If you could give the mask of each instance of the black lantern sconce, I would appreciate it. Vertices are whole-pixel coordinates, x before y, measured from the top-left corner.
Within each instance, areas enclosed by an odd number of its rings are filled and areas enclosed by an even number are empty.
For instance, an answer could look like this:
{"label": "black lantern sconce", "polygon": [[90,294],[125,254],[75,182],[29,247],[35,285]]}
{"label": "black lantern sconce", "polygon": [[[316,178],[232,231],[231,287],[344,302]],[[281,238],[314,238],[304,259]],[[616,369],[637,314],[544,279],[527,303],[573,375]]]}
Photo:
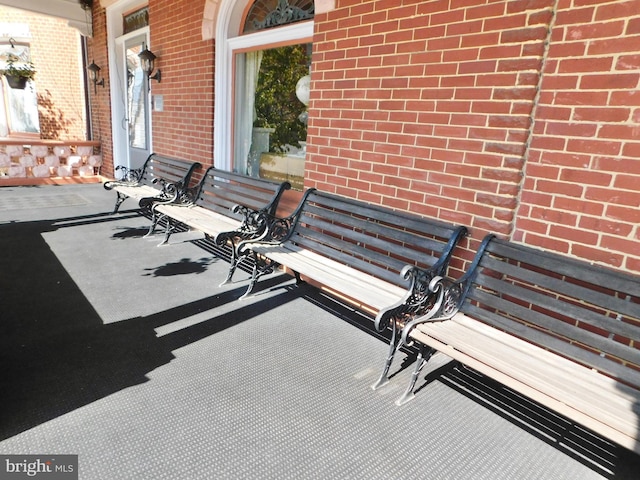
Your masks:
{"label": "black lantern sconce", "polygon": [[160,83],[161,81],[161,73],[160,69],[157,69],[155,74],[152,77],[155,67],[154,62],[157,57],[151,51],[144,47],[143,51],[138,54],[141,62],[141,67],[149,79],[153,79]]}
{"label": "black lantern sconce", "polygon": [[94,84],[94,93],[98,94],[97,93],[97,85],[101,85],[104,88],[105,85],[104,78],[103,78],[98,81],[99,73],[101,68],[93,62],[87,67],[89,78]]}

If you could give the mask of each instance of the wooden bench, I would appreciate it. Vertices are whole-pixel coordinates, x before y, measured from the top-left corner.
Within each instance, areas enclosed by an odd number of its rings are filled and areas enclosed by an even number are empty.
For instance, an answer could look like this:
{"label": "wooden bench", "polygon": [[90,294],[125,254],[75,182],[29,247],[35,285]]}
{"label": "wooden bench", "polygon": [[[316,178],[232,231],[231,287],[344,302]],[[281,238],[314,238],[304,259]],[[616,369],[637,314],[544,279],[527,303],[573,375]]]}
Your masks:
{"label": "wooden bench", "polygon": [[292,186],[287,182],[280,183],[221,170],[211,166],[204,174],[197,186],[174,199],[156,200],[152,208],[153,218],[147,237],[153,234],[160,219],[166,219],[165,237],[160,245],[167,244],[178,223],[202,232],[208,237],[212,237],[218,246],[231,242],[231,264],[226,282],[230,280],[237,266],[236,245],[238,241],[245,240],[260,236],[274,217],[280,200],[284,192]]}
{"label": "wooden bench", "polygon": [[484,239],[470,269],[457,281],[437,279],[431,286],[438,296],[437,307],[424,316],[415,318],[404,327],[401,343],[416,342],[420,347],[420,354],[409,387],[398,403],[402,404],[411,398],[420,371],[433,352],[438,351],[528,397],[628,449],[640,453],[640,276],[635,276],[489,236]]}
{"label": "wooden bench", "polygon": [[147,159],[142,167],[138,169],[132,169],[122,166],[116,167],[116,171],[121,171],[121,180],[106,181],[102,186],[107,190],[115,190],[117,195],[113,214],[117,213],[120,206],[127,198],[137,199],[141,207],[151,207],[153,199],[170,199],[176,196],[184,189],[188,188],[191,176],[195,170],[201,167],[200,163],[166,157],[153,153]]}
{"label": "wooden bench", "polygon": [[292,271],[298,281],[311,280],[332,293],[381,318],[408,315],[423,308],[428,301],[424,295],[431,276],[441,275],[445,270],[454,247],[466,232],[466,228],[340,196],[309,189],[304,194],[298,206],[291,216],[274,222],[259,242],[243,242],[239,247],[242,256],[251,255],[255,265],[250,283],[245,295],[251,293],[258,279],[281,265]]}

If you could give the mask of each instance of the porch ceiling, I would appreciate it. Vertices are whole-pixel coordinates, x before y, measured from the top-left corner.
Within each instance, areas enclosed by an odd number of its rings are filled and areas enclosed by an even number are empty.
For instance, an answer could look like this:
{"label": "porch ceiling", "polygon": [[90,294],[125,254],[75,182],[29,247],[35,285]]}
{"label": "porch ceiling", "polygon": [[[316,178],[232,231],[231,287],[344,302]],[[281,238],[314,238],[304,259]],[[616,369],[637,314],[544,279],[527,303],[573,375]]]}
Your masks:
{"label": "porch ceiling", "polygon": [[79,30],[82,35],[91,36],[91,12],[82,8],[78,0],[0,0],[0,5],[16,8],[56,17],[67,20],[69,25]]}

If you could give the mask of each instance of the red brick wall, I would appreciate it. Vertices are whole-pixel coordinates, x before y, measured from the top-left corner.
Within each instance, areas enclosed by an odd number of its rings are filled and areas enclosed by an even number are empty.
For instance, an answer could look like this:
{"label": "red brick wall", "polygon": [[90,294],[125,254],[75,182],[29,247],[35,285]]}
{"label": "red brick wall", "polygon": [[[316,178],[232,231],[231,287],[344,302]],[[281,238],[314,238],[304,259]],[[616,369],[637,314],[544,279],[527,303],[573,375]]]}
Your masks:
{"label": "red brick wall", "polygon": [[89,88],[89,99],[91,107],[92,125],[92,138],[101,142],[101,150],[103,158],[103,166],[100,173],[107,177],[113,178],[113,147],[111,117],[111,102],[109,86],[109,70],[107,50],[106,17],[105,9],[98,2],[94,2],[93,11],[93,37],[87,39],[88,45],[88,63],[95,62],[101,69],[98,75],[105,80],[105,88],[97,86],[97,93],[91,84]]}
{"label": "red brick wall", "polygon": [[[461,267],[487,232],[635,272],[640,272],[640,131],[638,125],[640,118],[640,0],[403,0],[336,0],[335,10],[316,15],[305,185],[469,226],[472,233],[454,266]],[[204,2],[150,0],[151,42],[163,75],[162,83],[152,83],[152,93],[164,96],[164,112],[153,112],[153,139],[156,152],[212,163],[214,42],[200,40]],[[95,42],[103,42],[98,16]]]}
{"label": "red brick wall", "polygon": [[[212,165],[213,159],[213,69],[214,61],[213,40],[203,41],[201,36],[204,2],[192,2],[185,0],[150,0],[149,5],[149,21],[152,50],[157,56],[156,65],[162,72],[161,83],[151,80],[151,95],[163,95],[164,107],[162,112],[152,111],[153,151],[158,153]],[[104,162],[102,173],[107,176],[113,176],[113,156],[109,89],[98,88],[98,94],[92,96],[94,138],[102,141]],[[90,55],[102,69],[100,73],[108,80],[106,21],[105,9],[96,1],[93,12],[94,37],[90,40]]]}
{"label": "red brick wall", "polygon": [[152,95],[164,95],[164,112],[153,112],[153,143],[155,152],[195,161],[210,165],[213,163],[213,123],[214,57],[213,40],[202,41],[201,29],[204,7],[204,1],[195,2],[187,0],[150,0],[149,5],[150,35],[153,53],[158,56],[158,66],[162,72],[162,83],[152,81],[151,90]]}
{"label": "red brick wall", "polygon": [[640,270],[640,1],[604,2],[562,0],[559,5],[553,28],[548,60],[545,66],[540,103],[536,111],[534,132],[526,168],[526,177],[516,223],[515,238],[533,244],[633,271]]}
{"label": "red brick wall", "polygon": [[[316,16],[306,185],[471,226],[471,249],[488,232],[639,272],[638,233],[640,210],[638,147],[638,72],[640,65],[638,29],[639,1],[555,0],[521,0],[481,2],[475,0],[391,1],[338,0],[334,11]],[[537,86],[542,85],[537,109]]]}
{"label": "red brick wall", "polygon": [[81,50],[79,31],[68,26],[67,21],[16,9],[0,6],[0,22],[29,24],[30,37],[31,57],[36,69],[35,84],[39,107],[39,119],[42,138],[69,140],[85,139],[86,125],[85,106],[82,79]]}

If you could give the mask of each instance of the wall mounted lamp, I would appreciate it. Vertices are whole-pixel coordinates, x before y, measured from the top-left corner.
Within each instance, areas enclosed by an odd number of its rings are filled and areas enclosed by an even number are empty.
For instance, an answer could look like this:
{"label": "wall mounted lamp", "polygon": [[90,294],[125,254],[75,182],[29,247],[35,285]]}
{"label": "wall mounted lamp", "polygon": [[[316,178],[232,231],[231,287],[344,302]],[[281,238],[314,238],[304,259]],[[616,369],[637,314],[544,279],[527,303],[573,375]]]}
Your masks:
{"label": "wall mounted lamp", "polygon": [[89,79],[93,82],[94,86],[94,93],[97,93],[97,85],[101,85],[104,89],[105,83],[104,78],[98,80],[99,74],[101,68],[96,64],[93,61],[87,68],[89,76]]}
{"label": "wall mounted lamp", "polygon": [[151,75],[154,71],[155,67],[154,62],[157,57],[151,51],[144,47],[143,51],[138,54],[141,62],[141,68],[146,74],[149,79],[153,79],[161,83],[161,73],[160,69],[157,69],[155,75]]}

